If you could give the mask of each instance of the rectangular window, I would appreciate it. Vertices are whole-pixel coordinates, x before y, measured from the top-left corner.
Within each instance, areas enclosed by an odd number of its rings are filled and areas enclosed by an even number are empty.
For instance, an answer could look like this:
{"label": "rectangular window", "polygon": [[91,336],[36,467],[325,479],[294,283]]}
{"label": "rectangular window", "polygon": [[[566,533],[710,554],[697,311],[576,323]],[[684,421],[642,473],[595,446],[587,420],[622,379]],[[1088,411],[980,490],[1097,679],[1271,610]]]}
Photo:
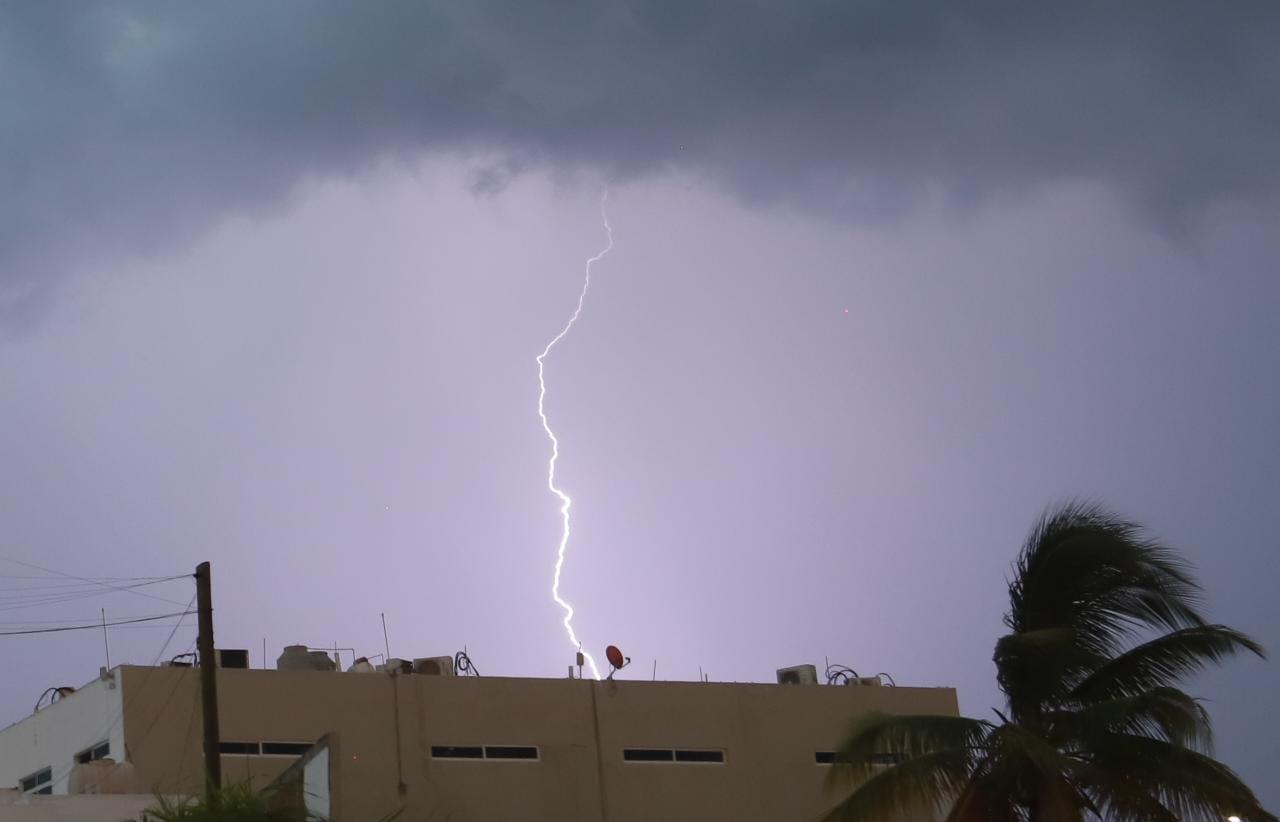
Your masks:
{"label": "rectangular window", "polygon": [[52,772],[49,766],[20,780],[20,787],[24,793],[43,795],[50,795],[52,792]]}
{"label": "rectangular window", "polygon": [[484,759],[484,753],[483,748],[479,746],[434,746],[430,749],[432,758],[449,759]]}
{"label": "rectangular window", "polygon": [[530,746],[485,746],[484,753],[486,759],[529,760],[538,760],[538,748]]}
{"label": "rectangular window", "polygon": [[284,742],[261,742],[261,751],[263,755],[290,756],[302,756],[314,746],[310,743]]}
{"label": "rectangular window", "polygon": [[623,760],[629,762],[672,762],[686,764],[723,764],[725,760],[725,752],[720,749],[663,749],[634,748],[623,750]]}
{"label": "rectangular window", "polygon": [[219,743],[219,752],[223,754],[258,755],[260,752],[259,742],[227,741],[223,741]]}
{"label": "rectangular window", "polygon": [[635,762],[670,762],[674,760],[674,751],[670,749],[623,749],[623,755],[624,761]]}
{"label": "rectangular window", "polygon": [[94,746],[79,753],[75,757],[75,762],[79,764],[84,764],[89,762],[107,758],[110,753],[109,741],[104,741]]}
{"label": "rectangular window", "polygon": [[677,749],[674,752],[676,762],[688,763],[722,763],[725,761],[724,752],[721,750],[683,750]]}

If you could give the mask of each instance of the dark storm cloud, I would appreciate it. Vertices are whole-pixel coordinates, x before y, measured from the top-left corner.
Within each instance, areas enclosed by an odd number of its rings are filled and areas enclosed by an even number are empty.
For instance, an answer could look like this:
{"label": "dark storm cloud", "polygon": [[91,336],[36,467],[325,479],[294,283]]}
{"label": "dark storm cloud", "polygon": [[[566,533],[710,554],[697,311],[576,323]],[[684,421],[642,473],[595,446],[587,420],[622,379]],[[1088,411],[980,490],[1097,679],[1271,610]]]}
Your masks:
{"label": "dark storm cloud", "polygon": [[144,253],[189,238],[232,210],[271,205],[307,174],[352,173],[379,157],[436,149],[477,149],[505,159],[476,179],[477,191],[494,191],[515,169],[540,163],[588,166],[619,176],[673,167],[702,173],[741,196],[865,214],[893,212],[930,188],[962,201],[1062,180],[1088,180],[1112,186],[1163,226],[1184,227],[1212,202],[1269,198],[1280,184],[1280,8],[1273,3],[918,4],[889,2],[717,3],[675,0],[671,2],[273,3],[146,4],[10,2],[0,12],[0,313],[18,314],[39,300],[49,277],[103,253]]}

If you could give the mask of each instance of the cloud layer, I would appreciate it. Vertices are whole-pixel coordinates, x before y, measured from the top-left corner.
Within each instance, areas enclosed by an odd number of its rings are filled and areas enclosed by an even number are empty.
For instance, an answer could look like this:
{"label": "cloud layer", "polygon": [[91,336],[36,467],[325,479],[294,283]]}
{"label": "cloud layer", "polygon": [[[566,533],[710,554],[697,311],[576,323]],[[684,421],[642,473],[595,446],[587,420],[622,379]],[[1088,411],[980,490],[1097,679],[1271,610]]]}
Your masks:
{"label": "cloud layer", "polygon": [[961,202],[1064,180],[1085,180],[1111,186],[1163,226],[1185,227],[1212,203],[1272,198],[1280,182],[1280,8],[1270,3],[939,4],[929,7],[887,2],[566,2],[489,2],[132,4],[6,3],[0,16],[0,311],[21,314],[50,278],[99,254],[144,253],[189,238],[229,212],[272,205],[307,175],[349,174],[380,158],[432,150],[473,151],[502,160],[477,176],[477,190],[499,189],[509,171],[532,163],[594,169],[618,177],[674,167],[704,175],[740,196],[873,217],[898,212],[922,192],[940,192]]}

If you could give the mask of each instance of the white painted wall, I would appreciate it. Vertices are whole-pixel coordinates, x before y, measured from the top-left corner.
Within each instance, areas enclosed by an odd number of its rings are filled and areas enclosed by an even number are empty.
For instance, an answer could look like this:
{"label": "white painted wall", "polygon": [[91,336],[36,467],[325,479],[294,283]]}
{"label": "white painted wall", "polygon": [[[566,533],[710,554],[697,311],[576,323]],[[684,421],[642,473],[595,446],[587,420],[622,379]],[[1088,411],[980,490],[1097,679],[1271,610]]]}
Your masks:
{"label": "white painted wall", "polygon": [[53,794],[65,794],[76,754],[105,739],[110,741],[110,756],[117,761],[124,761],[121,689],[118,684],[119,669],[114,669],[107,680],[95,679],[72,694],[0,731],[0,789],[17,787],[21,779],[45,767],[52,767]]}
{"label": "white painted wall", "polygon": [[327,819],[332,815],[330,792],[330,752],[327,745],[314,754],[305,764],[303,770],[304,807],[310,814]]}

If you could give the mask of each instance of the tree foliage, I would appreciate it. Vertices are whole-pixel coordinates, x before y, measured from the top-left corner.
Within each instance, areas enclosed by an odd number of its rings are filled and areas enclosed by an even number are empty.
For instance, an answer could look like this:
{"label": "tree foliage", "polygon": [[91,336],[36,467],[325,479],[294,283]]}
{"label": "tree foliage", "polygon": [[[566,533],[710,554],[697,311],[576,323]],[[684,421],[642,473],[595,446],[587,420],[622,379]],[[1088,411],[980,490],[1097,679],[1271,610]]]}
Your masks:
{"label": "tree foliage", "polygon": [[[826,820],[910,820],[937,816],[951,822],[1076,822],[1091,819],[1124,822],[1221,821],[1232,815],[1248,820],[1276,820],[1234,772],[1214,759],[1211,720],[1201,704],[1178,687],[1185,678],[1242,652],[1263,656],[1262,648],[1245,634],[1207,620],[1201,610],[1202,592],[1185,563],[1170,549],[1146,538],[1137,526],[1095,506],[1072,503],[1046,513],[1033,530],[1015,562],[1005,623],[1010,631],[996,642],[994,659],[1007,706],[995,722],[960,717],[865,715],[851,724],[829,784],[851,791]],[[897,755],[895,765],[879,765],[885,753]]]}

